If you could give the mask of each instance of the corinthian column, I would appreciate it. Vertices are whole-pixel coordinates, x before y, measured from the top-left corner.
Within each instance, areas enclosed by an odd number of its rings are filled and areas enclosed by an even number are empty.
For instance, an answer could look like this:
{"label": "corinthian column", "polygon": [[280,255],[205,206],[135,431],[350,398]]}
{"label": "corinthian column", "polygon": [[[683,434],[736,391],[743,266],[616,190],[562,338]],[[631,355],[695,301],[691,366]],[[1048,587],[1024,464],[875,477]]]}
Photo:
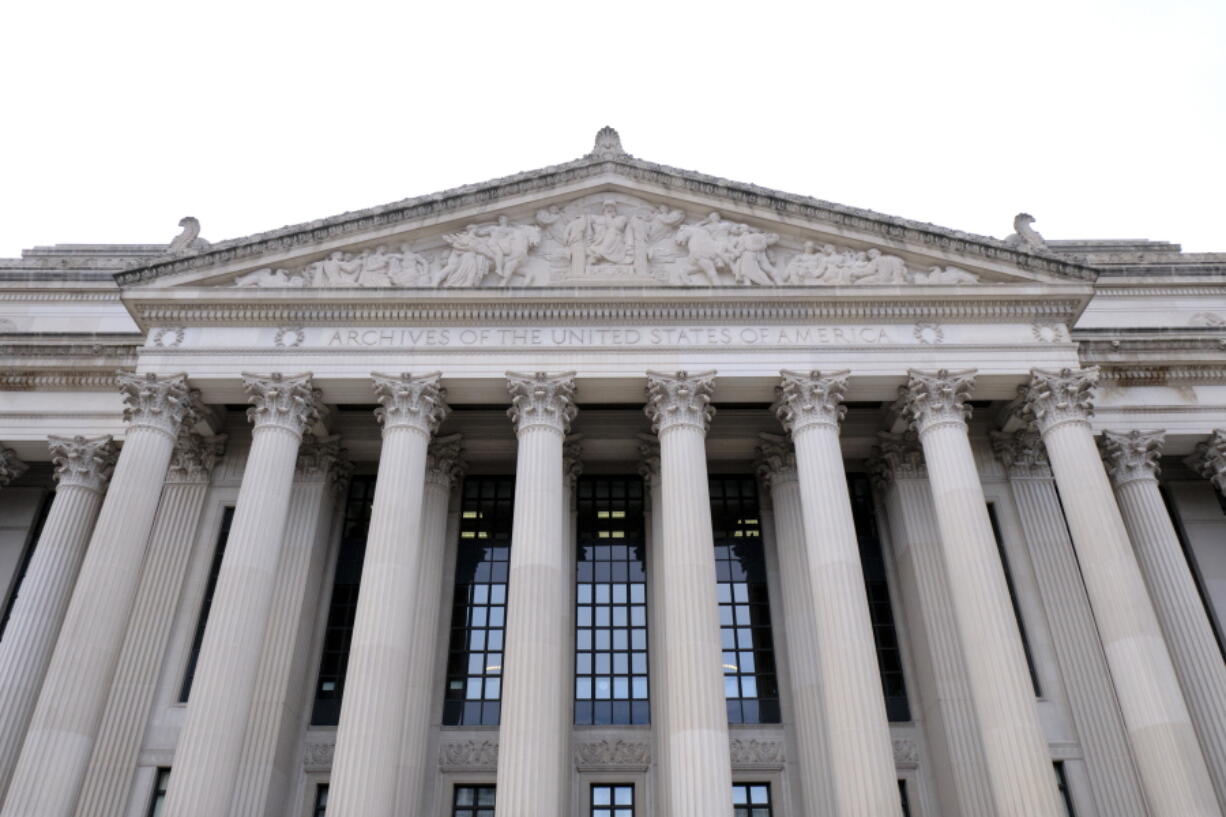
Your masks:
{"label": "corinthian column", "polygon": [[175,447],[148,546],[148,553],[117,667],[76,812],[79,817],[121,817],[125,814],[142,740],[156,692],[158,678],[198,528],[213,469],[224,452],[225,434],[209,438],[181,429]]}
{"label": "corinthian column", "polygon": [[648,371],[646,411],[660,440],[660,502],[652,510],[661,517],[659,540],[655,541],[657,578],[664,589],[661,617],[668,640],[664,671],[665,687],[654,698],[663,700],[668,718],[662,726],[669,789],[665,794],[670,817],[731,817],[731,761],[723,685],[722,658],[715,580],[714,547],[704,438],[715,409],[710,404],[715,372],[663,374]]}
{"label": "corinthian column", "polygon": [[550,817],[565,813],[570,769],[569,749],[570,725],[558,700],[570,697],[570,675],[558,672],[571,632],[572,608],[568,606],[574,577],[565,568],[571,562],[564,530],[563,455],[564,439],[576,411],[574,373],[532,375],[508,373],[507,380],[513,403],[508,413],[516,427],[518,446],[503,672],[502,699],[497,778],[499,817]]}
{"label": "corinthian column", "polygon": [[91,438],[50,437],[50,446],[57,484],[55,495],[17,596],[0,647],[0,802],[17,761],[20,747],[36,703],[43,677],[52,656],[55,644],[116,457],[116,449],[110,436]]}
{"label": "corinthian column", "polygon": [[422,802],[426,771],[429,767],[428,756],[430,730],[435,701],[435,641],[437,637],[442,593],[445,581],[444,571],[448,509],[452,486],[461,480],[466,469],[460,433],[437,438],[429,447],[426,460],[421,529],[421,552],[415,611],[412,617],[412,633],[407,646],[409,654],[414,656],[405,688],[405,718],[400,756],[398,807],[394,814],[405,815],[425,813],[427,807]]}
{"label": "corinthian column", "polygon": [[176,437],[186,417],[194,424],[193,396],[184,375],[157,376],[122,373],[117,376],[126,404],[127,434],[85,556],[38,699],[4,805],[3,817],[69,817],[73,812],[90,759],[139,582],[147,544]]}
{"label": "corinthian column", "polygon": [[794,728],[798,751],[798,767],[804,799],[800,814],[836,815],[831,778],[833,771],[827,746],[815,606],[806,545],[801,493],[795,453],[789,441],[782,436],[762,434],[758,450],[758,472],[770,493],[776,532],[776,542],[786,625],[786,634],[794,715]]}
{"label": "corinthian column", "polygon": [[[15,451],[0,444],[0,487],[5,486],[28,470],[28,465],[20,460]],[[2,790],[0,790],[0,799],[3,795]]]}
{"label": "corinthian column", "polygon": [[340,817],[394,817],[400,756],[406,713],[406,692],[413,664],[424,656],[411,651],[422,558],[422,508],[428,445],[432,435],[449,411],[438,373],[415,377],[406,373],[399,376],[372,374],[375,393],[380,405],[375,414],[383,425],[383,438],[337,737],[329,797],[329,810]]}
{"label": "corinthian column", "polygon": [[317,420],[321,406],[309,374],[286,376],[278,373],[266,377],[243,374],[243,386],[252,405],[247,414],[253,423],[252,440],[202,643],[163,813],[169,817],[222,817],[229,814],[254,693],[277,577],[296,461],[303,433]]}
{"label": "corinthian column", "polygon": [[1022,644],[968,436],[966,403],[974,383],[974,371],[911,372],[903,397],[906,409],[913,416],[927,463],[954,615],[961,642],[998,817],[1062,817],[1064,808],[1055,785],[1051,757],[1042,732]]}
{"label": "corinthian column", "polygon": [[846,370],[829,374],[782,372],[776,414],[794,441],[798,474],[811,609],[801,613],[813,619],[814,650],[821,675],[816,691],[822,700],[829,751],[830,774],[836,815],[896,817],[901,807],[865,584],[839,440],[839,424],[845,412]]}
{"label": "corinthian column", "polygon": [[1045,443],[1102,641],[1151,811],[1157,817],[1197,817],[1221,814],[1167,647],[1099,455],[1088,420],[1097,369],[1052,371],[1033,370],[1024,405],[1026,415],[1034,418]]}
{"label": "corinthian column", "polygon": [[644,507],[649,523],[645,532],[646,546],[645,565],[648,589],[650,701],[655,779],[653,813],[659,817],[669,817],[667,794],[670,790],[666,744],[668,710],[663,692],[667,687],[666,673],[668,646],[663,620],[663,611],[667,589],[661,580],[660,567],[662,558],[660,452],[658,439],[654,434],[640,434],[638,443],[639,461],[638,471],[647,488]]}
{"label": "corinthian column", "polygon": [[1226,667],[1194,579],[1158,485],[1158,463],[1164,436],[1163,431],[1143,432],[1134,430],[1128,433],[1104,432],[1101,446],[1123,518],[1172,659],[1220,801],[1226,804]]}

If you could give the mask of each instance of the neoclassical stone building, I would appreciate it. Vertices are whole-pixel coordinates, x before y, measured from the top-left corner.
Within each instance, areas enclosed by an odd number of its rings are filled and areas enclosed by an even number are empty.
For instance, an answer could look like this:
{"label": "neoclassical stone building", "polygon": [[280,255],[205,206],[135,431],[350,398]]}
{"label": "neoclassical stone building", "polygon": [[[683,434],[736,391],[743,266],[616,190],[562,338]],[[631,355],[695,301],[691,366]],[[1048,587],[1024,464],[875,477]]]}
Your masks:
{"label": "neoclassical stone building", "polygon": [[168,245],[54,245],[0,263],[0,792],[2,817],[401,817],[969,817],[1209,817],[1226,804],[1226,514],[1226,255],[1194,255],[1155,241],[1044,241],[1023,214],[1003,241],[652,164],[628,155],[608,128],[586,157],[554,167],[210,245],[192,218]]}

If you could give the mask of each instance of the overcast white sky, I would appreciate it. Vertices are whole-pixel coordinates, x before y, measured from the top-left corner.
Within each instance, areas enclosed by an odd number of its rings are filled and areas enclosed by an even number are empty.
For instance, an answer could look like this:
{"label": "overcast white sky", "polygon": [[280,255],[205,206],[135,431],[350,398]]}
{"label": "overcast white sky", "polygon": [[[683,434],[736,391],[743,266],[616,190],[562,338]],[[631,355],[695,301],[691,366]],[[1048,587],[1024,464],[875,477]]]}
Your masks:
{"label": "overcast white sky", "polygon": [[1046,238],[1147,237],[1181,242],[1188,251],[1226,251],[1226,0],[966,2],[946,0],[806,2],[454,2],[378,4],[363,2],[8,2],[0,6],[0,258],[51,242],[169,242],[183,214],[200,217],[206,238],[217,241],[576,158],[589,150],[595,130],[607,123],[619,129],[626,150],[645,159],[979,233],[1005,236],[1017,211],[1031,211]]}

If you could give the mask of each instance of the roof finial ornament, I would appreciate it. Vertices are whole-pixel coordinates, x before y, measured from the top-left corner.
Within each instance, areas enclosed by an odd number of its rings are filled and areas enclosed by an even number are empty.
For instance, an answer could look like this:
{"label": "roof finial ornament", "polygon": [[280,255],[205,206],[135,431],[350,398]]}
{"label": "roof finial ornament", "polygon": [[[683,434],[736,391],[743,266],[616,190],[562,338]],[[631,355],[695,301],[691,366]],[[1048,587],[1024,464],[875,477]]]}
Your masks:
{"label": "roof finial ornament", "polygon": [[1016,215],[1013,222],[1015,232],[1006,238],[1004,242],[1017,249],[1030,252],[1046,249],[1046,243],[1041,234],[1029,226],[1035,222],[1035,218],[1031,215],[1023,212]]}
{"label": "roof finial ornament", "polygon": [[199,236],[201,228],[199,220],[191,216],[185,216],[179,221],[178,225],[183,228],[182,232],[173,239],[168,246],[167,253],[176,254],[190,250],[205,250],[211,246],[209,242]]}
{"label": "roof finial ornament", "polygon": [[588,155],[595,158],[607,159],[628,156],[622,147],[618,132],[610,126],[604,126],[597,132],[593,151]]}

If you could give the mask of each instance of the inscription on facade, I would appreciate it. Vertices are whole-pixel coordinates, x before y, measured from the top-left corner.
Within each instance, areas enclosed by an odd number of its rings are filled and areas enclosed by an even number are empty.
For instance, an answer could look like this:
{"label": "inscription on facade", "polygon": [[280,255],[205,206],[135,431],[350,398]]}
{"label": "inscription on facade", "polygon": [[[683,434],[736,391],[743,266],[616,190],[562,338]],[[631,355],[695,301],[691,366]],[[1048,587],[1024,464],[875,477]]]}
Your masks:
{"label": "inscription on facade", "polygon": [[526,348],[610,347],[639,348],[662,347],[744,347],[749,346],[884,345],[896,342],[892,333],[899,331],[895,326],[828,326],[625,327],[581,328],[512,327],[502,328],[375,328],[307,329],[304,345],[332,347],[441,348],[495,347]]}

